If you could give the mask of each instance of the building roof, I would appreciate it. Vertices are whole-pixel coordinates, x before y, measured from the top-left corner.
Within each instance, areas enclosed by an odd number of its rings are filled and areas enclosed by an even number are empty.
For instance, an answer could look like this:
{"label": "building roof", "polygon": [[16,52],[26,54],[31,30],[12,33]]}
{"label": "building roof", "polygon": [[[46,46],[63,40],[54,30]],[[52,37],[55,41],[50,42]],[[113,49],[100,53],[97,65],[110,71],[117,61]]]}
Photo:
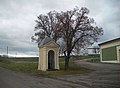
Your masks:
{"label": "building roof", "polygon": [[104,42],[97,45],[101,45],[106,44],[111,42],[120,41],[120,37],[118,38],[117,38],[107,41]]}
{"label": "building roof", "polygon": [[40,47],[46,44],[51,41],[55,41],[53,39],[49,37],[45,37],[42,41],[38,43],[38,47]]}

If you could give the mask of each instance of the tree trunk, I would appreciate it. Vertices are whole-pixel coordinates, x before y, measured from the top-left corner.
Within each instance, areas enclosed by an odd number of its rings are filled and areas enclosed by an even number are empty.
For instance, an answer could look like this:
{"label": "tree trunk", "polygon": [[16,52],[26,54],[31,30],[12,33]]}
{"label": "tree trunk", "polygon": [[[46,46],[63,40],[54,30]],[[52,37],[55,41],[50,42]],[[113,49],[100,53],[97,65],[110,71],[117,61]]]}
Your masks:
{"label": "tree trunk", "polygon": [[65,59],[65,68],[63,69],[68,70],[69,68],[69,62],[70,56],[66,56]]}

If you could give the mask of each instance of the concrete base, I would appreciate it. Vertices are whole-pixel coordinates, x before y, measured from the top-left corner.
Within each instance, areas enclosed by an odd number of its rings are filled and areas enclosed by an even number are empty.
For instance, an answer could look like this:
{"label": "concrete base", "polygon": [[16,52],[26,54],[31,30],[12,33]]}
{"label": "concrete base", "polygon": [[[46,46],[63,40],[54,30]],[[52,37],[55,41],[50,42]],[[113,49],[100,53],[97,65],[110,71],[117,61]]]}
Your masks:
{"label": "concrete base", "polygon": [[102,61],[100,62],[111,63],[120,63],[119,61]]}

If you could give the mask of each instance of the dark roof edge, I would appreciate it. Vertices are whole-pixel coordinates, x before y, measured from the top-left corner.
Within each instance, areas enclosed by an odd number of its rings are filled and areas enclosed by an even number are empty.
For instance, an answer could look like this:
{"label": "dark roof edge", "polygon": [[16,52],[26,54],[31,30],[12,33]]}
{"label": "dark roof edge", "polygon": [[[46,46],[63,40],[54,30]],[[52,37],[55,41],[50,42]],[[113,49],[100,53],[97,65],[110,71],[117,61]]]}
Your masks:
{"label": "dark roof edge", "polygon": [[120,40],[120,37],[110,40],[107,41],[99,44],[97,45],[102,45],[107,43],[115,41]]}
{"label": "dark roof edge", "polygon": [[49,37],[45,37],[42,41],[38,43],[38,47],[42,46],[46,44],[51,41],[53,41],[55,40]]}

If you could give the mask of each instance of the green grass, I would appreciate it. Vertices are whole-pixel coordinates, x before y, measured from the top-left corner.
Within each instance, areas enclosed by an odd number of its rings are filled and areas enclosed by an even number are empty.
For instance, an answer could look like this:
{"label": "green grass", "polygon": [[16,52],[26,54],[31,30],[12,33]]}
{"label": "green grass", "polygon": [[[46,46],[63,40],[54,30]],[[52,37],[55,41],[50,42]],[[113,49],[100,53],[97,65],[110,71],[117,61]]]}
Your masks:
{"label": "green grass", "polygon": [[18,57],[16,58],[10,58],[8,59],[12,60],[16,62],[18,61],[31,62],[38,62],[38,57]]}
{"label": "green grass", "polygon": [[[62,75],[73,74],[77,74],[84,73],[89,71],[89,69],[81,67],[80,66],[75,64],[74,61],[73,57],[71,57],[69,65],[69,68],[66,72],[64,69],[64,59],[62,56],[60,59],[60,70],[50,71],[38,71],[37,68],[38,64],[37,61],[38,63],[38,58],[20,58],[18,59],[16,58],[17,59],[13,58],[7,59],[3,58],[5,59],[0,59],[0,67],[6,68],[11,70],[23,72],[35,75],[49,76],[50,75]],[[32,63],[32,62],[36,62],[37,63]],[[17,62],[21,62],[21,63],[17,63]],[[22,63],[23,61],[25,63]]]}
{"label": "green grass", "polygon": [[6,59],[5,60],[1,59],[3,60],[0,60],[0,67],[3,67],[11,70],[24,72],[31,73],[36,71],[37,65],[36,63],[16,63]]}
{"label": "green grass", "polygon": [[74,58],[75,60],[79,59],[77,60],[84,59],[88,58],[86,59],[91,58],[95,59],[98,58],[99,60],[100,56],[99,54],[90,54],[88,55],[84,55],[76,56],[72,56],[72,58]]}

